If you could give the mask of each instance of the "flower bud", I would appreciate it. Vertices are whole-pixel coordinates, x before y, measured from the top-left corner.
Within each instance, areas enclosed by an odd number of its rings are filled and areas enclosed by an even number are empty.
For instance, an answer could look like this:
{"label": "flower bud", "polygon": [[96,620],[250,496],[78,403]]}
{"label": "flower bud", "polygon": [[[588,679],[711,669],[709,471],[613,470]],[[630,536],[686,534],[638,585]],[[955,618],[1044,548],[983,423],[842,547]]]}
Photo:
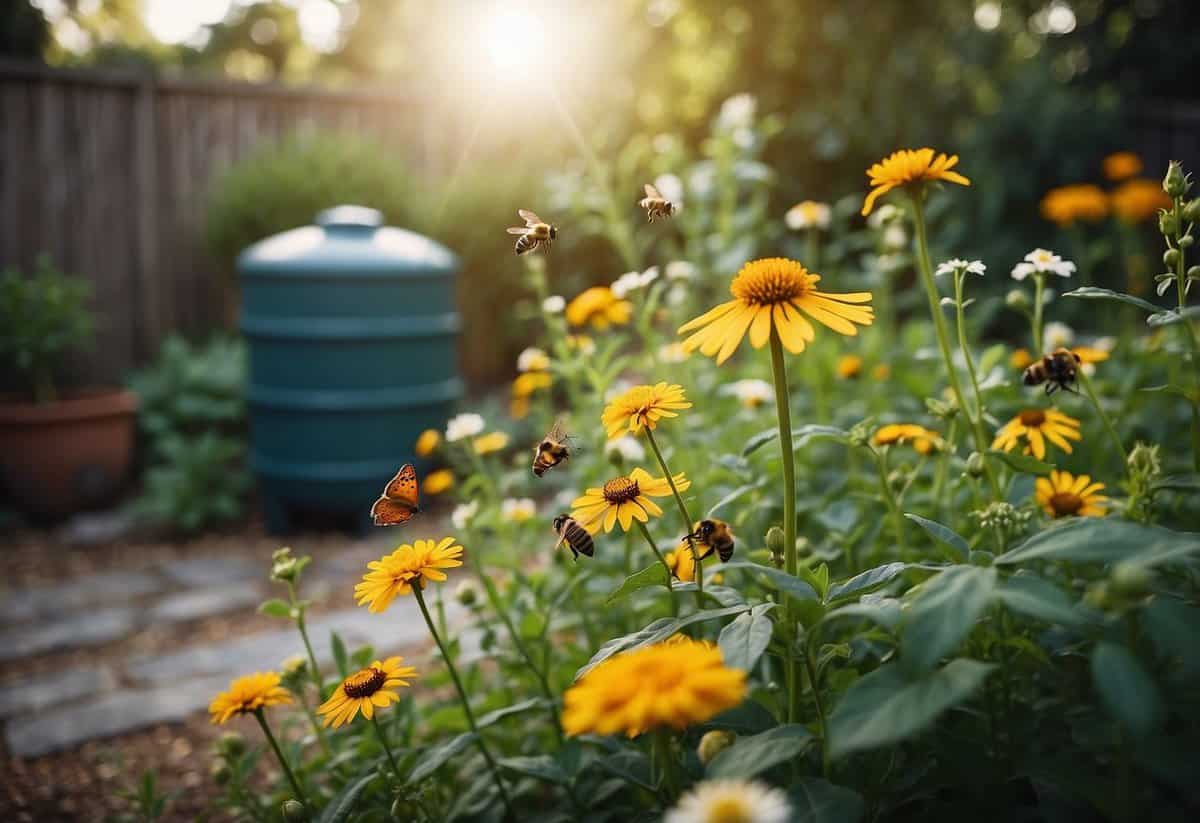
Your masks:
{"label": "flower bud", "polygon": [[1177,264],[1180,258],[1180,250],[1172,248],[1165,251],[1162,258],[1164,265],[1170,268],[1174,268]]}
{"label": "flower bud", "polygon": [[1182,167],[1178,161],[1172,160],[1169,164],[1167,172],[1163,180],[1162,186],[1167,195],[1173,198],[1181,197],[1186,194],[1190,186],[1187,176],[1184,173]]}
{"label": "flower bud", "polygon": [[1143,597],[1149,593],[1149,588],[1152,578],[1151,572],[1143,565],[1127,562],[1117,563],[1110,575],[1110,582],[1115,591],[1125,597],[1136,598]]}
{"label": "flower bud", "polygon": [[783,565],[786,539],[784,531],[778,526],[771,526],[767,532],[765,537],[766,543],[771,555],[771,563],[780,569]]}
{"label": "flower bud", "polygon": [[1161,463],[1159,457],[1159,446],[1138,442],[1130,452],[1126,463],[1131,473],[1144,477],[1156,477],[1161,474]]}
{"label": "flower bud", "polygon": [[293,799],[288,799],[282,805],[282,813],[284,820],[288,823],[305,823],[309,818],[306,808],[300,801]]}
{"label": "flower bud", "polygon": [[477,583],[473,580],[468,578],[460,581],[455,590],[455,599],[462,605],[468,607],[472,606],[479,601],[479,588]]}
{"label": "flower bud", "polygon": [[273,581],[295,583],[299,578],[301,572],[308,562],[308,558],[296,558],[292,555],[290,547],[282,547],[274,552],[272,556],[272,567],[270,576]]}
{"label": "flower bud", "polygon": [[890,472],[887,477],[887,483],[889,487],[894,493],[898,493],[903,489],[907,482],[909,472],[902,469],[895,469]]}
{"label": "flower bud", "polygon": [[969,476],[974,478],[978,478],[983,476],[985,469],[984,456],[978,452],[972,452],[969,456],[966,462],[966,471]]}
{"label": "flower bud", "polygon": [[1200,280],[1200,265],[1195,265],[1188,268],[1186,275],[1188,279],[1193,280]]}
{"label": "flower bud", "polygon": [[232,777],[231,769],[223,762],[218,761],[213,763],[210,770],[210,774],[215,784],[219,786],[226,786]]}
{"label": "flower bud", "polygon": [[1200,222],[1200,198],[1189,201],[1183,208],[1182,213],[1184,220],[1190,223],[1195,223]]}
{"label": "flower bud", "polygon": [[1179,238],[1178,245],[1180,249],[1186,249],[1191,248],[1194,243],[1194,237],[1188,233]]}
{"label": "flower bud", "polygon": [[1005,296],[1005,302],[1008,307],[1015,310],[1022,311],[1026,310],[1031,306],[1031,301],[1026,292],[1020,289],[1010,289]]}
{"label": "flower bud", "polygon": [[1177,233],[1178,225],[1178,221],[1175,215],[1169,211],[1164,211],[1159,214],[1159,229],[1161,234],[1165,236],[1172,237]]}
{"label": "flower bud", "polygon": [[697,747],[697,753],[701,763],[707,766],[717,755],[735,742],[737,737],[735,733],[723,730],[714,730],[703,735]]}
{"label": "flower bud", "polygon": [[244,738],[239,734],[235,732],[228,732],[220,736],[217,742],[216,747],[217,752],[224,756],[234,758],[241,756],[246,751],[246,744]]}
{"label": "flower bud", "polygon": [[1109,588],[1109,584],[1105,581],[1099,581],[1090,585],[1085,593],[1083,600],[1088,605],[1099,610],[1106,610],[1112,603],[1112,596]]}

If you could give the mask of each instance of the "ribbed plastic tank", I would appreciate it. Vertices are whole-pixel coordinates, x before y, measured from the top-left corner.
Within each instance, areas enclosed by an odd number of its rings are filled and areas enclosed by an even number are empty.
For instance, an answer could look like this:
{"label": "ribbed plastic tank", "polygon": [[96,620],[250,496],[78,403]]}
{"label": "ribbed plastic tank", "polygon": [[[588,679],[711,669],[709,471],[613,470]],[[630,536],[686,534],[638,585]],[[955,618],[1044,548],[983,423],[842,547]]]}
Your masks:
{"label": "ribbed plastic tank", "polygon": [[442,427],[464,388],[457,371],[456,342],[461,323],[455,305],[456,256],[435,241],[407,230],[383,226],[380,211],[356,206],[341,206],[319,213],[314,224],[272,236],[245,249],[238,260],[242,297],[241,329],[248,344],[251,456],[270,532],[287,533],[295,513],[304,510],[361,515],[361,527],[377,494],[400,465],[414,460],[413,443],[423,429]]}

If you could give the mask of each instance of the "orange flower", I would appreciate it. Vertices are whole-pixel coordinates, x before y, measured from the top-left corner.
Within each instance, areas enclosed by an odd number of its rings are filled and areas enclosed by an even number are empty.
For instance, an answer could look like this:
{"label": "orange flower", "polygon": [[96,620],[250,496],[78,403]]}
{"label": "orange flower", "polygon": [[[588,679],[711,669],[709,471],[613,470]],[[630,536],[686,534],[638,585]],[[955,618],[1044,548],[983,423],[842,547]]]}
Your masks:
{"label": "orange flower", "polygon": [[861,213],[864,217],[871,213],[876,199],[897,187],[936,181],[945,181],[967,186],[971,185],[969,179],[951,170],[958,162],[958,155],[936,154],[933,148],[923,148],[918,150],[899,150],[871,166],[867,171],[872,189],[866,198]]}

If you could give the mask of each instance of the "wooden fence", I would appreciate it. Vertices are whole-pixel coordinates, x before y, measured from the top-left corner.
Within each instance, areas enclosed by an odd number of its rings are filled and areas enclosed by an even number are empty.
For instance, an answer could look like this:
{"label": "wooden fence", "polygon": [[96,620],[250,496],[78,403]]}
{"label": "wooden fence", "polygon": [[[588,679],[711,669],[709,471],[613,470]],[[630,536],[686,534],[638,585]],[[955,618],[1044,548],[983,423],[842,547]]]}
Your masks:
{"label": "wooden fence", "polygon": [[208,188],[215,175],[264,142],[293,132],[326,128],[373,135],[401,150],[408,161],[425,170],[433,162],[430,117],[420,115],[418,101],[401,95],[356,91],[340,92],[233,83],[156,78],[118,72],[62,70],[0,61],[0,266],[17,265],[28,269],[43,252],[62,270],[88,278],[94,286],[98,325],[94,349],[72,369],[86,372],[89,382],[119,382],[129,369],[152,359],[162,338],[171,332],[198,333],[226,323],[221,272],[202,247],[203,216]]}

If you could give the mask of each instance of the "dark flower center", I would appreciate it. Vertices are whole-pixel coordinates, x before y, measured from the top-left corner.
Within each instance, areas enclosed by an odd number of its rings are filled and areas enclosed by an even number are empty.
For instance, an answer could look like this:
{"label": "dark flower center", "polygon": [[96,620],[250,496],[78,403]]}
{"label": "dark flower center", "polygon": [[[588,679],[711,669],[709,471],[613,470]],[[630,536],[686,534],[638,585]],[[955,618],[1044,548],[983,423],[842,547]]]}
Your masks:
{"label": "dark flower center", "polygon": [[371,696],[381,688],[386,680],[386,674],[383,670],[374,667],[361,670],[350,676],[344,681],[343,688],[347,696],[353,698],[363,698]]}
{"label": "dark flower center", "polygon": [[1024,410],[1019,415],[1019,420],[1025,426],[1031,428],[1037,428],[1046,422],[1046,414],[1041,410]]}
{"label": "dark flower center", "polygon": [[789,302],[806,294],[809,286],[804,269],[797,264],[789,265],[787,261],[756,261],[749,263],[730,285],[733,296],[747,303],[755,305],[772,305]]}
{"label": "dark flower center", "polygon": [[617,504],[634,500],[641,493],[637,482],[628,477],[620,477],[604,483],[603,494],[608,503]]}
{"label": "dark flower center", "polygon": [[1075,515],[1083,506],[1084,501],[1077,495],[1069,492],[1058,492],[1051,497],[1049,502],[1057,517]]}

